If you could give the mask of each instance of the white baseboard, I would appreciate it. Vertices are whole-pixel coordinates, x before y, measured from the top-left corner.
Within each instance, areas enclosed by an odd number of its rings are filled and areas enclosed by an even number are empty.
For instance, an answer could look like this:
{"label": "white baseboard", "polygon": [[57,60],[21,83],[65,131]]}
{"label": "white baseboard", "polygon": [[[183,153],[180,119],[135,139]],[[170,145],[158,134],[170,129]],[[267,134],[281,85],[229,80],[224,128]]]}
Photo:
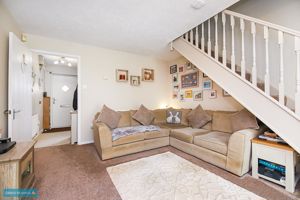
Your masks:
{"label": "white baseboard", "polygon": [[94,141],[92,140],[90,141],[86,141],[78,143],[78,145],[82,145],[94,143]]}

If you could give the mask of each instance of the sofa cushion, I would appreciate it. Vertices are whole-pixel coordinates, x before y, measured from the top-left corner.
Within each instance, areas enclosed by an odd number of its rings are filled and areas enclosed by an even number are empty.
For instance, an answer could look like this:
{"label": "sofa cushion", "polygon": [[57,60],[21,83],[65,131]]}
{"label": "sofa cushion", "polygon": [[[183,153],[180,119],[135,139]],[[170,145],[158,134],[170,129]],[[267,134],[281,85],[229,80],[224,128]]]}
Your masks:
{"label": "sofa cushion", "polygon": [[206,134],[197,136],[194,137],[194,144],[201,147],[214,151],[220,153],[224,155],[227,155],[227,152],[229,139],[231,135],[232,134],[228,133],[213,131],[215,132],[210,132]]}
{"label": "sofa cushion", "polygon": [[194,109],[188,114],[187,118],[189,122],[189,126],[190,125],[194,128],[200,128],[207,124],[207,123],[211,121],[211,116],[206,113],[199,104],[195,109]]}
{"label": "sofa cushion", "polygon": [[131,117],[133,118],[139,122],[144,125],[149,125],[153,122],[154,118],[154,114],[144,106],[142,105],[141,105],[137,112]]}
{"label": "sofa cushion", "polygon": [[239,112],[231,116],[231,123],[233,131],[233,132],[245,129],[258,129],[259,127],[255,116],[247,110],[245,109],[244,109]]}
{"label": "sofa cushion", "polygon": [[195,136],[207,133],[210,131],[203,129],[194,129],[190,127],[186,127],[188,128],[177,129],[171,130],[170,136],[182,141],[189,143],[193,143],[194,137]]}
{"label": "sofa cushion", "polygon": [[172,124],[164,123],[155,124],[161,128],[170,129],[179,129],[188,127],[188,126],[180,124]]}
{"label": "sofa cushion", "polygon": [[180,109],[173,109],[176,111],[181,111],[182,115],[181,120],[181,124],[186,126],[190,126],[189,125],[187,117],[188,115],[192,110],[193,109],[188,109],[182,108]]}
{"label": "sofa cushion", "polygon": [[116,128],[118,124],[121,117],[121,115],[120,113],[109,108],[105,105],[104,105],[99,116],[98,117],[97,122],[102,122],[104,123],[112,129]]}
{"label": "sofa cushion", "polygon": [[131,119],[130,111],[119,111],[119,112],[121,115],[121,117],[117,126],[119,128],[123,127],[127,127],[131,126],[131,121],[130,117]]}
{"label": "sofa cushion", "polygon": [[138,126],[142,124],[133,118],[131,117],[138,111],[136,110],[130,110],[130,115],[131,125],[129,126]]}
{"label": "sofa cushion", "polygon": [[144,140],[145,138],[145,134],[143,133],[137,133],[135,134],[134,134],[122,137],[112,142],[112,145],[115,146],[131,143]]}
{"label": "sofa cushion", "polygon": [[164,122],[166,122],[166,109],[156,109],[151,112],[153,113],[155,118],[154,120],[154,124],[166,123]]}
{"label": "sofa cushion", "polygon": [[212,124],[212,129],[213,131],[217,131],[231,133],[233,132],[231,124],[231,118],[232,114],[236,113],[237,112],[221,111],[216,111],[213,113]]}
{"label": "sofa cushion", "polygon": [[150,139],[164,137],[168,137],[169,135],[170,130],[168,129],[162,129],[159,131],[151,131],[143,133],[145,134],[145,139]]}

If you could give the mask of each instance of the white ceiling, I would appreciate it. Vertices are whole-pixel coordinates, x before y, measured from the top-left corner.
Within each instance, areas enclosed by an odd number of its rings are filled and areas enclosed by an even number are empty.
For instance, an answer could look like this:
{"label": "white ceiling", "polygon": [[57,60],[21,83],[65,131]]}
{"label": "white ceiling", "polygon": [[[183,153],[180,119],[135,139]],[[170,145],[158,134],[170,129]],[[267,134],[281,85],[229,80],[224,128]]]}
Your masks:
{"label": "white ceiling", "polygon": [[168,58],[169,55],[167,46],[169,42],[178,37],[188,30],[196,26],[205,20],[228,7],[239,0],[206,0],[206,5],[200,9],[196,10],[190,6],[196,0],[55,0],[2,0],[5,5],[19,24],[23,32],[86,44],[136,53],[148,55],[153,55]]}
{"label": "white ceiling", "polygon": [[[70,68],[67,64],[70,63],[71,63],[72,66],[70,67],[72,68],[77,68],[77,59],[74,58],[64,57],[53,55],[42,55],[44,58],[46,68],[48,66],[52,66],[54,65],[58,67],[63,67]],[[64,61],[65,59],[65,63],[63,65],[62,63],[54,64],[55,61],[62,59],[62,57]]]}

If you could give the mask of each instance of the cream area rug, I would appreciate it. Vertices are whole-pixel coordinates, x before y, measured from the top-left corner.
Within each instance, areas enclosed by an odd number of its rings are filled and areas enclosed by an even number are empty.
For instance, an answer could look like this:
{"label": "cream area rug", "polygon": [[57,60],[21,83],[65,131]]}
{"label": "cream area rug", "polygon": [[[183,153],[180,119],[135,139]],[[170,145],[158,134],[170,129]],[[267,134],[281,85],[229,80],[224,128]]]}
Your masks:
{"label": "cream area rug", "polygon": [[107,168],[107,170],[112,180],[122,199],[123,200],[263,200],[263,198],[224,179],[188,161],[170,152],[163,153],[114,166]]}

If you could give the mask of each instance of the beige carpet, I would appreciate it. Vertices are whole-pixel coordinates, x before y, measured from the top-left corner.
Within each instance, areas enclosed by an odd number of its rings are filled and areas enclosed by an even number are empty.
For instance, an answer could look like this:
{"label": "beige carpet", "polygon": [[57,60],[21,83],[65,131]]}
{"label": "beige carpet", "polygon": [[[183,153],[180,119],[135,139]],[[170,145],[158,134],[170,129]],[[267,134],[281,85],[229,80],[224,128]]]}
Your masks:
{"label": "beige carpet", "polygon": [[229,200],[260,200],[264,199],[247,190],[242,188],[184,159],[170,152],[165,153],[140,159],[115,166],[107,168],[107,170],[114,184],[123,200],[139,200],[143,199],[160,200],[205,200],[209,199],[222,200],[224,199]]}
{"label": "beige carpet", "polygon": [[39,148],[53,146],[57,146],[61,145],[70,144],[71,140],[71,132],[69,131],[63,131],[65,132],[60,132],[46,133],[40,134],[37,139],[37,143],[35,144],[35,148]]}

